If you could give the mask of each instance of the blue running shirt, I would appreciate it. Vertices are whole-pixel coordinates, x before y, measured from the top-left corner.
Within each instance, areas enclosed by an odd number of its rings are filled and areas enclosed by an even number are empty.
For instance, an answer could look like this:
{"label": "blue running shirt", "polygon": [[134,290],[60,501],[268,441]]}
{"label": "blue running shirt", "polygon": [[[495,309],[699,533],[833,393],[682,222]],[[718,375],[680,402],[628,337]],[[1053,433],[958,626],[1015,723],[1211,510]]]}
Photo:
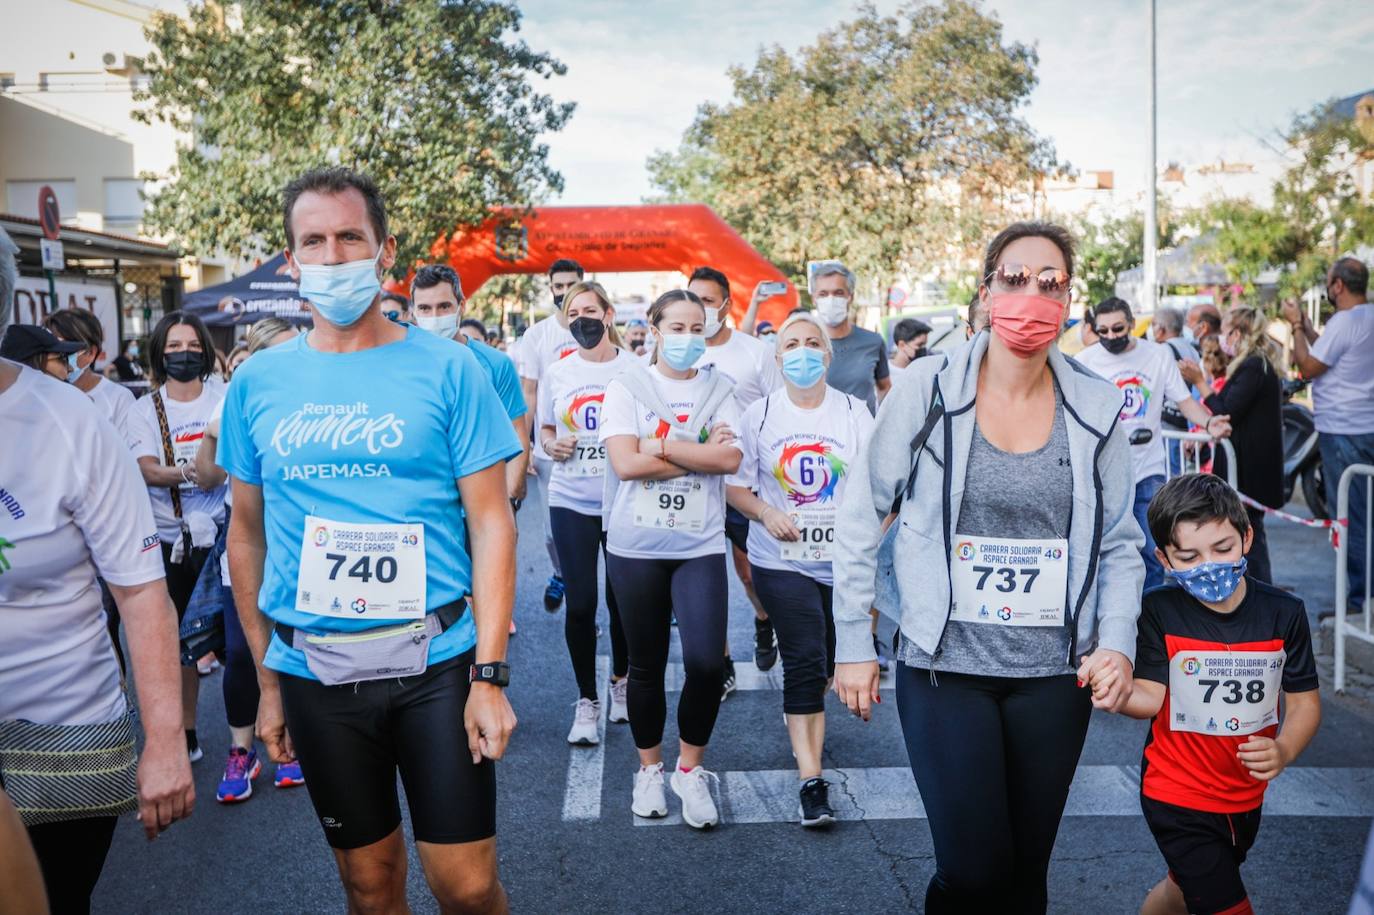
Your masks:
{"label": "blue running shirt", "polygon": [[514,362],[509,356],[484,342],[469,339],[466,345],[483,366],[505,409],[508,418],[513,421],[525,415],[527,408],[519,378]]}
{"label": "blue running shirt", "polygon": [[[237,371],[226,396],[217,461],[238,480],[262,487],[267,551],[259,603],[265,615],[279,623],[317,632],[353,632],[400,622],[322,616],[296,611],[297,586],[306,515],[342,522],[374,524],[423,523],[426,564],[426,606],[430,611],[471,593],[471,564],[457,479],[514,457],[521,451],[507,415],[481,364],[467,348],[409,326],[405,340],[353,353],[323,353],[310,347],[305,336],[259,353]],[[477,633],[470,612],[431,643],[428,663],[438,663],[474,647]],[[266,658],[268,668],[313,680],[301,652],[284,646],[274,635]]]}

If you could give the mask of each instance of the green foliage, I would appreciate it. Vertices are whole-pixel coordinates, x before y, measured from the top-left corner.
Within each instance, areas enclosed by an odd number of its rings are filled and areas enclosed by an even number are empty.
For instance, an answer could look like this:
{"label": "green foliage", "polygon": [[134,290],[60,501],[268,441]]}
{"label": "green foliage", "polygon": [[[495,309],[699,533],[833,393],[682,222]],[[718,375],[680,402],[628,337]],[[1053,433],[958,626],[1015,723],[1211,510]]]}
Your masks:
{"label": "green foliage", "polygon": [[[1094,304],[1114,295],[1117,276],[1122,272],[1139,266],[1143,263],[1144,217],[1140,211],[1132,211],[1120,217],[1111,217],[1098,224],[1082,219],[1073,227],[1078,245],[1075,269],[1076,278],[1082,285],[1088,303]],[[1173,247],[1178,241],[1179,221],[1163,199],[1157,203],[1158,246],[1161,250]]]}
{"label": "green foliage", "polygon": [[1363,134],[1354,120],[1335,115],[1330,103],[1324,103],[1299,116],[1281,137],[1293,162],[1274,184],[1272,205],[1265,207],[1243,202],[1222,201],[1209,206],[1199,221],[1218,228],[1210,243],[1235,280],[1249,284],[1263,269],[1280,268],[1280,295],[1291,296],[1322,283],[1327,269],[1336,258],[1359,244],[1374,241],[1374,204],[1361,198],[1354,174],[1360,162],[1374,158],[1374,134]]}
{"label": "green foliage", "polygon": [[1001,22],[969,1],[948,0],[932,5],[907,2],[892,16],[880,16],[871,4],[859,6],[857,18],[827,31],[793,57],[779,47],[764,48],[751,68],[732,67],[733,98],[724,105],[704,103],[676,150],[657,152],[647,163],[661,200],[705,202],[803,288],[806,261],[838,256],[861,274],[862,289],[876,277],[881,288],[901,273],[923,275],[950,264],[962,266],[978,252],[993,227],[1024,203],[1012,189],[1029,187],[1033,175],[1052,166],[1052,152],[1016,113],[1036,84],[1034,48],[1018,43],[1003,44]]}
{"label": "green foliage", "polygon": [[207,0],[192,0],[184,18],[159,13],[146,32],[155,50],[145,65],[151,82],[135,99],[149,104],[139,112],[144,121],[164,120],[196,140],[180,150],[171,179],[151,199],[147,219],[153,229],[172,235],[185,250],[251,255],[283,245],[280,208],[281,189],[293,177],[314,166],[343,163],[370,173],[384,191],[402,265],[429,258],[432,244],[459,224],[479,221],[492,204],[525,205],[562,186],[537,135],[562,128],[574,109],[534,90],[532,80],[563,74],[564,65],[509,35],[519,28],[520,15],[514,4],[492,0],[312,0],[242,0],[231,7]]}

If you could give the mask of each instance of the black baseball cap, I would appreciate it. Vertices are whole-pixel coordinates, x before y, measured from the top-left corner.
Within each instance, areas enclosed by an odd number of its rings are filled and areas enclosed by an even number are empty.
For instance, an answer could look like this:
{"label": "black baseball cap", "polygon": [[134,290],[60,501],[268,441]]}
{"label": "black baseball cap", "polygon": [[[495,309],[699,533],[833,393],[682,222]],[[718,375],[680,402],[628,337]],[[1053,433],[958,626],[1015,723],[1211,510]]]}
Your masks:
{"label": "black baseball cap", "polygon": [[83,342],[65,342],[60,340],[46,329],[38,325],[14,324],[9,327],[0,343],[0,356],[16,361],[25,361],[35,355],[46,353],[56,353],[64,355],[80,352],[88,347]]}

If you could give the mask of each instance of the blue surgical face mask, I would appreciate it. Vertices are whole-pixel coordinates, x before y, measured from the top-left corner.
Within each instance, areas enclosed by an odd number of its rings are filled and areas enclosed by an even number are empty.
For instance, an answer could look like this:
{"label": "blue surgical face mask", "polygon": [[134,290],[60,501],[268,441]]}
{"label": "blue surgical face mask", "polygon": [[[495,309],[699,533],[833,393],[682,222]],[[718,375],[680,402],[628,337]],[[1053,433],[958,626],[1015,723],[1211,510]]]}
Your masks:
{"label": "blue surgical face mask", "polygon": [[822,351],[810,347],[800,346],[783,353],[781,370],[786,379],[800,388],[810,388],[824,378],[826,367]]}
{"label": "blue surgical face mask", "polygon": [[301,297],[309,300],[313,308],[329,323],[338,327],[347,327],[356,323],[376,299],[381,290],[377,268],[383,249],[379,249],[376,257],[334,265],[302,263],[296,256],[300,277],[299,289]]}
{"label": "blue surgical face mask", "polygon": [[79,353],[72,353],[67,356],[67,362],[69,370],[66,379],[68,383],[75,383],[78,378],[84,373],[85,368],[78,365]]}
{"label": "blue surgical face mask", "polygon": [[1218,562],[1206,562],[1187,569],[1168,569],[1167,574],[1174,579],[1191,595],[1201,601],[1212,603],[1221,603],[1228,599],[1235,591],[1247,570],[1247,560],[1243,555],[1237,563]]}
{"label": "blue surgical face mask", "polygon": [[1188,325],[1184,325],[1181,335],[1184,340],[1191,344],[1196,344],[1197,341],[1196,336],[1192,327]]}
{"label": "blue surgical face mask", "polygon": [[683,371],[690,369],[706,350],[705,336],[696,334],[663,334],[659,354],[674,370]]}

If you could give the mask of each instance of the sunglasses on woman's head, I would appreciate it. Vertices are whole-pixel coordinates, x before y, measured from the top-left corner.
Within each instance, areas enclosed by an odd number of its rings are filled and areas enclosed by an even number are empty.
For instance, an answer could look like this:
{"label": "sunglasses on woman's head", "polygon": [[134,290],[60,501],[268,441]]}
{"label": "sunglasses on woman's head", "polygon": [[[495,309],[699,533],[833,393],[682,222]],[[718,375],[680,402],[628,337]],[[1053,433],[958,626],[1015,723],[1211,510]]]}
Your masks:
{"label": "sunglasses on woman's head", "polygon": [[1027,288],[1033,280],[1040,294],[1052,297],[1061,297],[1067,294],[1070,286],[1071,276],[1067,271],[1049,266],[1037,270],[1025,264],[1005,263],[1000,265],[983,280],[990,286],[994,280],[1004,288],[1017,291]]}

